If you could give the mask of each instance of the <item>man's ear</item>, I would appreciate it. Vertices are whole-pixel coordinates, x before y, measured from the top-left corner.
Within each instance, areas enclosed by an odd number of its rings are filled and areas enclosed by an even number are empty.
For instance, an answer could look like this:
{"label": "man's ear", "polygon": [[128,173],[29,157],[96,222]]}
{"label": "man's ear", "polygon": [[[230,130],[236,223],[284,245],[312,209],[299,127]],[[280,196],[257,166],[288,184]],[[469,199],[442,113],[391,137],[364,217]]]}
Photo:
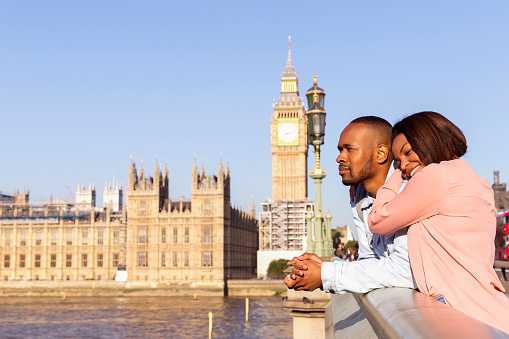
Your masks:
{"label": "man's ear", "polygon": [[379,164],[383,164],[389,160],[390,160],[389,148],[384,144],[380,144],[376,149],[376,153],[375,158],[377,163]]}

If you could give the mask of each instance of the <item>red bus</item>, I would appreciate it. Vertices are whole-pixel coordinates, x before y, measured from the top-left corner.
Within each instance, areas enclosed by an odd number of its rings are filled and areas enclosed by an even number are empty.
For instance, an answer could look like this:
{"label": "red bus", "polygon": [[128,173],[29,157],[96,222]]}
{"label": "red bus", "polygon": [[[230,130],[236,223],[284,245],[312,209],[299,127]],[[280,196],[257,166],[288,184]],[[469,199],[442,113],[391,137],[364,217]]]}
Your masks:
{"label": "red bus", "polygon": [[509,259],[509,210],[504,212],[500,212],[496,214],[497,227],[495,241],[495,260],[499,260],[508,261]]}

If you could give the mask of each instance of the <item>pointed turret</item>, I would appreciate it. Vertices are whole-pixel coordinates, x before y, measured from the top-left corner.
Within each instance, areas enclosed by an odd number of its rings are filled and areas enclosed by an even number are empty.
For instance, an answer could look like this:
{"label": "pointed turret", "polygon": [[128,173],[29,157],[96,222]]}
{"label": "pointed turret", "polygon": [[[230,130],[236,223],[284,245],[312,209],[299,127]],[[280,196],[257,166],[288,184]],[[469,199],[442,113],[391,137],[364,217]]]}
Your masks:
{"label": "pointed turret", "polygon": [[143,182],[145,178],[143,166],[143,160],[141,160],[141,166],[139,179]]}
{"label": "pointed turret", "polygon": [[169,173],[167,165],[167,161],[165,164],[165,166],[164,175],[162,181],[162,193],[163,199],[168,200],[169,196]]}
{"label": "pointed turret", "polygon": [[220,156],[220,159],[218,169],[218,176],[217,174],[218,182],[218,186],[221,187],[223,186],[224,180],[223,166],[222,161]]}
{"label": "pointed turret", "polygon": [[137,179],[137,175],[135,166],[134,161],[133,163],[131,159],[130,169],[129,167],[128,185],[128,189],[132,189],[131,190],[135,188],[135,186]]}
{"label": "pointed turret", "polygon": [[198,185],[198,175],[197,170],[196,155],[194,158],[192,170],[192,190],[193,190],[197,189]]}
{"label": "pointed turret", "polygon": [[156,156],[156,160],[154,168],[154,179],[156,176],[156,174],[159,174],[159,169],[158,160]]}
{"label": "pointed turret", "polygon": [[157,157],[156,158],[156,162],[155,162],[153,179],[154,181],[154,189],[158,190],[160,185],[161,174],[159,170],[159,167]]}
{"label": "pointed turret", "polygon": [[254,195],[252,198],[251,213],[251,217],[255,219],[256,219],[256,212],[254,200]]}

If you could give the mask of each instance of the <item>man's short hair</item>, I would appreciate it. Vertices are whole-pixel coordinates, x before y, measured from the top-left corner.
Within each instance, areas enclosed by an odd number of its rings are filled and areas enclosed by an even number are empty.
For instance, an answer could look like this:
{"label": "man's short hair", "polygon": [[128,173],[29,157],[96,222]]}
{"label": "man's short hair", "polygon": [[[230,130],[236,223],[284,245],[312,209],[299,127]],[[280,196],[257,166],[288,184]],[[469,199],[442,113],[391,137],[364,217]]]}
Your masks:
{"label": "man's short hair", "polygon": [[350,124],[354,124],[358,123],[367,125],[378,132],[377,143],[382,143],[390,148],[391,144],[392,125],[386,120],[382,118],[375,116],[362,116],[351,121]]}
{"label": "man's short hair", "polygon": [[388,128],[392,130],[392,125],[386,120],[380,117],[374,116],[363,116],[355,119],[350,122],[353,123],[361,123],[369,125],[375,127],[386,129]]}

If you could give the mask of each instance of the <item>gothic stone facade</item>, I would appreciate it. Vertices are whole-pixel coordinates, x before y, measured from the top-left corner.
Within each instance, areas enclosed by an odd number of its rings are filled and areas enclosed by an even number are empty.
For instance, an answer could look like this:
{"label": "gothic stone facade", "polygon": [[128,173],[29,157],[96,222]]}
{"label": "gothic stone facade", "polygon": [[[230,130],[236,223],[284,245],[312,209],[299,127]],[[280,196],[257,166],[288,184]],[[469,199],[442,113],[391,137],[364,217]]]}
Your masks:
{"label": "gothic stone facade", "polygon": [[156,164],[153,177],[145,178],[143,168],[138,177],[134,163],[130,166],[127,194],[127,207],[121,212],[112,212],[107,208],[81,210],[73,204],[43,204],[13,203],[0,205],[0,278],[5,280],[24,279],[40,280],[114,279],[118,266],[127,265],[128,281],[187,282],[222,282],[226,275],[232,278],[249,278],[255,276],[258,236],[254,211],[247,213],[230,207],[230,176],[228,166],[224,172],[220,162],[218,176],[207,176],[202,168],[199,174],[195,163],[192,167],[192,201],[171,201],[168,194],[168,169],[162,176]]}
{"label": "gothic stone facade", "polygon": [[5,280],[23,279],[72,280],[92,278],[97,279],[113,279],[116,274],[119,261],[122,250],[121,236],[125,228],[125,218],[120,214],[113,215],[108,211],[103,211],[92,209],[81,211],[73,205],[61,204],[24,204],[8,204],[0,205],[0,240],[1,246],[0,279]]}
{"label": "gothic stone facade", "polygon": [[230,202],[230,177],[229,168],[224,172],[220,161],[217,176],[208,176],[202,167],[198,174],[196,162],[193,164],[192,179],[192,194],[191,201],[186,201],[182,198],[176,202],[168,198],[168,170],[162,175],[157,164],[154,169],[154,176],[146,179],[142,168],[138,177],[134,163],[130,167],[128,187],[126,192],[128,213],[127,234],[127,254],[128,280],[132,281],[209,282],[223,281],[226,275],[232,278],[250,278],[255,276],[257,241],[257,230],[254,210],[250,214],[232,208]]}

